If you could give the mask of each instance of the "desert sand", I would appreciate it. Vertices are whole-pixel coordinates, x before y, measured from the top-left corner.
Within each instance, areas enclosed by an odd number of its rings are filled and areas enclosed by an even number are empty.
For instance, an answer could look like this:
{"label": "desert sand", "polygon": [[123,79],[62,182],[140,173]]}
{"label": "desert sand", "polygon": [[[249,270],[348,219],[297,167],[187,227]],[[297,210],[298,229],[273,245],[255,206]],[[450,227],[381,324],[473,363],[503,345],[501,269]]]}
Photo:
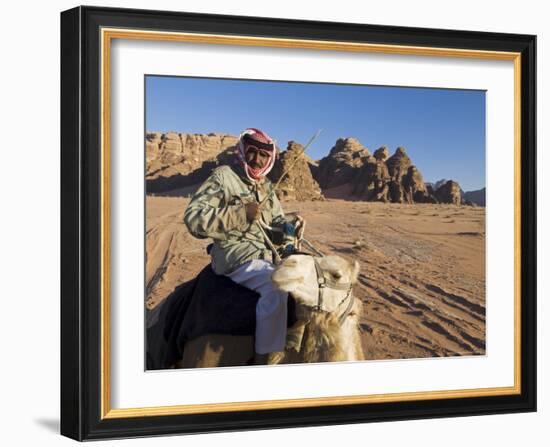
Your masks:
{"label": "desert sand", "polygon": [[[358,260],[361,266],[360,282],[354,287],[354,294],[363,304],[361,327],[363,348],[367,359],[395,359],[485,354],[485,209],[480,207],[434,204],[417,204],[411,205],[339,200],[334,198],[315,202],[284,202],[285,212],[298,212],[307,220],[306,237],[324,254],[334,254]],[[183,213],[190,199],[182,197],[146,197],[146,307],[152,310],[179,284],[193,278],[210,260],[205,248],[211,241],[196,239],[189,234],[182,220]]]}

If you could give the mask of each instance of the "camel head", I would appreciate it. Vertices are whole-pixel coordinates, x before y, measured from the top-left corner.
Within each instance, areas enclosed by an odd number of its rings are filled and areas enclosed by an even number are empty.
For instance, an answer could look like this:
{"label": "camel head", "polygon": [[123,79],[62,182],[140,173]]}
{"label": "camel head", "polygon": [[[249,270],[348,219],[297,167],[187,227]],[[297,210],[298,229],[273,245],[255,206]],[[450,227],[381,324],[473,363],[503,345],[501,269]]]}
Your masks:
{"label": "camel head", "polygon": [[[292,294],[297,304],[309,308],[317,308],[319,301],[319,286],[317,270],[315,266],[314,257],[306,255],[292,255],[283,260],[276,268],[272,276],[273,281],[277,288]],[[324,256],[316,259],[327,282],[337,287],[324,287],[321,311],[330,312],[337,312],[343,300],[347,297],[349,290],[345,285],[351,285],[356,282],[359,271],[359,265],[357,261],[351,262],[339,256]]]}

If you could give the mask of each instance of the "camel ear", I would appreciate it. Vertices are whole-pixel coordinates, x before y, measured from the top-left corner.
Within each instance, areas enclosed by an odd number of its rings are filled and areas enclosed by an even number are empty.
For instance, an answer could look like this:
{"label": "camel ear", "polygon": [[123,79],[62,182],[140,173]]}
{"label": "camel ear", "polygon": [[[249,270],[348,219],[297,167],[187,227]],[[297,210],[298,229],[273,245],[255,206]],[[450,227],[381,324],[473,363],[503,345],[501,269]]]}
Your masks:
{"label": "camel ear", "polygon": [[360,266],[357,260],[354,260],[352,272],[351,277],[351,282],[354,283],[357,281],[358,275],[360,270]]}

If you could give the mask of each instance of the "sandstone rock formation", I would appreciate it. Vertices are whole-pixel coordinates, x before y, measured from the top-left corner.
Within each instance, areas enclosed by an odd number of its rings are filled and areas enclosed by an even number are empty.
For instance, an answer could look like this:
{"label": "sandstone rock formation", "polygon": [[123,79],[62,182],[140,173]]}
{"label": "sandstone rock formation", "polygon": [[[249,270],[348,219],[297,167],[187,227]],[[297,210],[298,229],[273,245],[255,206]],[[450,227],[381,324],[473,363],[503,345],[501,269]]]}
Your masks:
{"label": "sandstone rock formation", "polygon": [[353,180],[353,195],[363,200],[404,203],[432,203],[437,200],[429,193],[419,170],[413,165],[404,148],[400,147],[393,156],[388,157],[390,151],[385,147],[380,147],[372,156],[367,158],[364,165]]}
{"label": "sandstone rock formation", "polygon": [[403,189],[406,203],[435,203],[436,200],[432,193],[430,194],[424,182],[422,175],[415,165],[410,166],[406,175],[403,180]]}
{"label": "sandstone rock formation", "polygon": [[[314,180],[311,170],[311,165],[314,165],[310,158],[303,151],[303,146],[297,142],[291,141],[287,145],[287,150],[279,154],[278,158],[269,176],[274,183],[278,181],[284,171],[294,164],[291,170],[288,174],[281,182],[277,191],[277,195],[280,200],[299,200],[297,201],[321,200],[324,198],[318,183]],[[296,157],[301,157],[295,163]]]}
{"label": "sandstone rock formation", "polygon": [[[424,182],[422,174],[412,161],[403,147],[398,147],[392,156],[386,146],[379,147],[373,154],[355,138],[338,138],[327,156],[321,159],[318,164],[304,154],[287,178],[282,181],[278,195],[281,200],[322,200],[325,194],[346,199],[403,203],[443,203],[484,205],[484,192],[474,192],[476,200],[466,198],[458,183],[451,180],[441,180],[434,184]],[[215,133],[204,134],[147,132],[146,137],[146,171],[147,193],[188,194],[188,190],[195,188],[219,165],[233,163],[238,137],[229,134]],[[271,180],[276,181],[302,150],[301,145],[291,140],[286,151],[281,153],[270,175]]]}
{"label": "sandstone rock formation", "polygon": [[448,181],[441,182],[437,188],[424,182],[422,174],[412,161],[403,147],[398,147],[392,156],[386,146],[379,147],[371,156],[368,151],[358,140],[352,138],[338,139],[328,156],[320,161],[318,173],[316,177],[323,190],[347,185],[351,198],[368,201],[377,201],[399,203],[464,203],[461,198],[462,192],[459,186],[456,192],[454,186],[446,186],[437,194],[438,188],[446,185]]}
{"label": "sandstone rock formation", "polygon": [[389,157],[389,150],[386,146],[382,146],[374,152],[374,158],[377,160],[382,161],[386,161]]}
{"label": "sandstone rock formation", "polygon": [[[433,183],[427,182],[426,184],[427,186],[431,186],[433,191],[435,191],[439,189],[442,186],[450,180],[448,179],[443,178]],[[463,198],[464,198],[465,192],[464,192],[461,187],[460,191]]]}
{"label": "sandstone rock formation", "polygon": [[[238,137],[232,135],[216,133],[202,134],[147,132],[146,137],[146,171],[147,193],[171,193],[189,189],[188,187],[197,186],[209,176],[213,169],[222,164],[232,164],[235,160],[235,153]],[[312,173],[318,166],[304,153],[287,178],[282,181],[278,195],[283,200],[319,200],[323,198],[319,185],[313,178]],[[296,155],[301,153],[303,146],[291,141],[285,151],[281,153],[270,175],[271,179],[277,180],[288,165],[294,160]]]}
{"label": "sandstone rock formation", "polygon": [[390,178],[389,189],[390,201],[396,203],[403,203],[407,202],[405,195],[404,183],[404,179],[408,173],[409,169],[412,165],[411,161],[403,147],[398,147],[396,151],[386,162]]}
{"label": "sandstone rock formation", "polygon": [[449,180],[435,191],[435,196],[439,203],[449,203],[459,205],[462,203],[462,196],[460,187],[458,183],[451,180]]}
{"label": "sandstone rock formation", "polygon": [[238,138],[232,135],[216,133],[202,134],[147,132],[146,137],[146,170],[147,192],[151,193],[162,192],[196,184],[205,180],[213,169],[218,165],[232,162],[232,157]]}
{"label": "sandstone rock formation", "polygon": [[332,148],[327,156],[320,160],[318,170],[316,176],[316,180],[323,189],[333,188],[351,182],[357,173],[357,169],[362,167],[366,159],[370,154],[367,148],[362,145],[356,138],[340,138]]}
{"label": "sandstone rock formation", "polygon": [[353,179],[353,185],[352,194],[358,198],[368,201],[377,201],[390,202],[389,191],[389,185],[390,177],[388,168],[385,162],[387,158],[387,152],[384,157],[380,157],[385,153],[380,151],[381,148],[376,151],[374,156],[367,157],[363,166],[357,173]]}

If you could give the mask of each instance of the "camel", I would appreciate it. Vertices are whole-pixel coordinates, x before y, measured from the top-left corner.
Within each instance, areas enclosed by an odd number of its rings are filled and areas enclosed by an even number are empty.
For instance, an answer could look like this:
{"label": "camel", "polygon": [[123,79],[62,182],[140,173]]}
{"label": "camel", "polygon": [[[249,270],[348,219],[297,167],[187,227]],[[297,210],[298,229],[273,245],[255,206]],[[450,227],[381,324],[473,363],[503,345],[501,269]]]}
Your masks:
{"label": "camel", "polygon": [[[309,363],[365,360],[361,344],[358,320],[361,312],[361,302],[353,299],[352,288],[358,277],[359,267],[357,261],[350,262],[338,256],[315,257],[301,254],[288,256],[279,264],[271,277],[278,288],[291,294],[295,300],[297,321],[289,331],[286,350],[282,352],[269,354],[267,364],[294,363]],[[250,360],[254,357],[254,337],[207,334],[186,343],[182,359],[176,363],[175,368],[234,366],[250,364]],[[293,342],[289,348],[290,338]]]}

